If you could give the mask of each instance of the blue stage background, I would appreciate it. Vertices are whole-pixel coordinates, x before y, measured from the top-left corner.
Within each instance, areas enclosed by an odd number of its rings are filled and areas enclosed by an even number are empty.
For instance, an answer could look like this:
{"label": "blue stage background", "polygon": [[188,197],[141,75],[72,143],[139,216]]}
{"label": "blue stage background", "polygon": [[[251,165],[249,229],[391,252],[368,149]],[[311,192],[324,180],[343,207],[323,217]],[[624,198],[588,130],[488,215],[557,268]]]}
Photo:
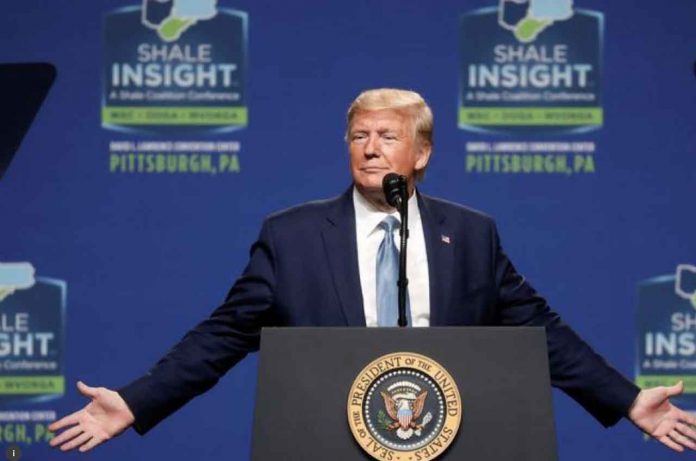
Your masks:
{"label": "blue stage background", "polygon": [[[73,386],[78,379],[92,385],[119,387],[143,373],[195,323],[216,307],[242,269],[265,214],[305,201],[340,194],[349,184],[348,159],[343,138],[345,109],[362,89],[390,86],[416,89],[431,103],[436,121],[434,157],[420,190],[483,210],[497,219],[505,248],[517,266],[576,330],[628,377],[634,376],[638,282],[673,273],[678,263],[696,263],[694,200],[696,189],[696,81],[693,68],[696,48],[696,4],[691,0],[614,2],[576,0],[574,7],[602,12],[605,18],[602,81],[603,127],[587,133],[483,135],[462,130],[457,124],[460,60],[460,15],[477,8],[497,6],[495,0],[430,2],[410,0],[330,2],[299,0],[294,3],[220,0],[219,6],[247,12],[250,23],[245,97],[249,112],[249,125],[233,132],[205,134],[151,134],[118,132],[101,127],[103,20],[106,13],[139,1],[7,2],[0,20],[0,62],[52,62],[58,69],[57,80],[14,161],[0,182],[0,262],[30,261],[39,275],[67,282],[65,363],[66,395],[54,401],[1,408],[52,409],[62,416],[86,403]],[[99,448],[85,459],[110,460],[248,460],[257,366],[253,355],[232,370],[211,392],[189,404],[142,439],[131,431]],[[119,173],[109,171],[109,143],[113,140],[238,140],[240,172],[214,175]],[[467,172],[465,143],[479,141],[595,141],[595,174],[490,174]],[[607,431],[567,397],[557,393],[555,402],[560,460],[685,460],[643,437],[626,421]],[[26,461],[78,459],[78,454],[62,454],[36,443],[24,447]],[[309,436],[312,428],[277,428]]]}

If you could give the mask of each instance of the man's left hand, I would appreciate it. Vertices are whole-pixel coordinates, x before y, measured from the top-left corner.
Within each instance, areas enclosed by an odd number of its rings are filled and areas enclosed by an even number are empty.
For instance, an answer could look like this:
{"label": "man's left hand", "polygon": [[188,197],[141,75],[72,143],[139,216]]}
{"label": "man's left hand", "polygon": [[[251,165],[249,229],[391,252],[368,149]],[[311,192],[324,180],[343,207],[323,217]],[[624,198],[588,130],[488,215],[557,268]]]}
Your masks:
{"label": "man's left hand", "polygon": [[682,452],[686,449],[696,450],[696,417],[695,417],[673,405],[669,399],[683,393],[683,381],[673,386],[666,387],[662,386],[643,390],[638,395],[629,412],[629,419],[641,430],[675,451]]}

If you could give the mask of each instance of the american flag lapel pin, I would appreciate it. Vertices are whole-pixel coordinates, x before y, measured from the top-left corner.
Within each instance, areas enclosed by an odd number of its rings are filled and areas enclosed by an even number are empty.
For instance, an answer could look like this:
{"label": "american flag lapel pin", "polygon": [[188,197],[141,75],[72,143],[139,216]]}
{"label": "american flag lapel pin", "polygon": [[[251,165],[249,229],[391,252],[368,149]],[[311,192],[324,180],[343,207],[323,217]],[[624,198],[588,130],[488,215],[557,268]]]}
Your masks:
{"label": "american flag lapel pin", "polygon": [[441,241],[446,244],[450,244],[451,242],[450,236],[442,234],[441,237]]}

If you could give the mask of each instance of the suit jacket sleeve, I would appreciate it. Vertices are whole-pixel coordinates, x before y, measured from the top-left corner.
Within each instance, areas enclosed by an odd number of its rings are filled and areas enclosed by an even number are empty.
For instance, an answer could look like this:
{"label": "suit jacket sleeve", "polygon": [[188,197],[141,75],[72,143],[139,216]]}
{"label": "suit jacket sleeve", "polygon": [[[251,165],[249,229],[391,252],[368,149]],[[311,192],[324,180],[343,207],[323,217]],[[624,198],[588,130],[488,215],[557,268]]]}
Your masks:
{"label": "suit jacket sleeve", "polygon": [[582,406],[606,427],[613,425],[627,414],[640,389],[614,369],[551,310],[547,303],[515,269],[501,247],[497,231],[494,224],[492,228],[493,255],[495,271],[494,275],[498,296],[497,302],[500,322],[505,325],[545,326],[547,338],[548,354],[552,384],[565,392]]}
{"label": "suit jacket sleeve", "polygon": [[273,323],[274,288],[275,284],[274,263],[274,253],[270,220],[263,224],[259,239],[252,245],[249,264],[230,290],[224,303],[213,312],[209,317],[187,333],[158,363],[143,376],[118,391],[135,416],[134,428],[140,434],[144,434],[161,421],[196,396],[212,388],[226,372],[249,352],[256,351],[259,347],[261,327]]}

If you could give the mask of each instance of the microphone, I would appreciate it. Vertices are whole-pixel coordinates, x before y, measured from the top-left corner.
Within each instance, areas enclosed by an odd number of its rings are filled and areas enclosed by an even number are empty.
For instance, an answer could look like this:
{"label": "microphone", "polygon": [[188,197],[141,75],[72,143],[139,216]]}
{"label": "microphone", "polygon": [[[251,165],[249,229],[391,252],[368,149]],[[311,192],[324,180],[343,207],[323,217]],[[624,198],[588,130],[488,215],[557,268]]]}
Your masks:
{"label": "microphone", "polygon": [[402,195],[404,191],[408,191],[406,186],[407,182],[406,177],[395,173],[388,173],[383,177],[382,186],[386,201],[391,206],[400,210],[403,199]]}

